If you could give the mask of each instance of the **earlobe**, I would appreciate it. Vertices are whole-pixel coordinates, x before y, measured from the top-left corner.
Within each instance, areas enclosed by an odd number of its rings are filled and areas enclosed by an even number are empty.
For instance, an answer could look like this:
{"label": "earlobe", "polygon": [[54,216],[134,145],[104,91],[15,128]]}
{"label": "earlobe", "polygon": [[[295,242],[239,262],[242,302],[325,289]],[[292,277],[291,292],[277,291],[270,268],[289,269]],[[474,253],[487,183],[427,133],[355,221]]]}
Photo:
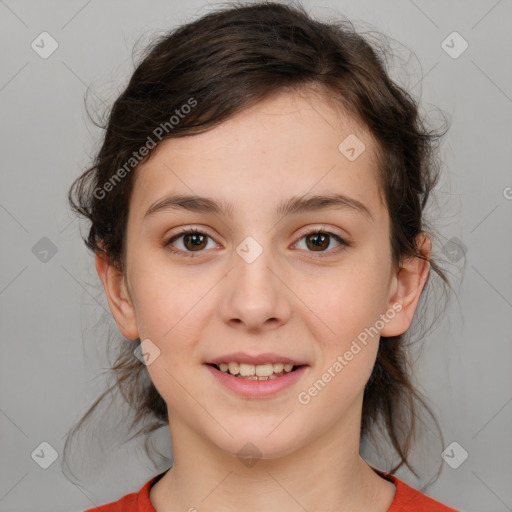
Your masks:
{"label": "earlobe", "polygon": [[139,337],[138,332],[133,304],[127,288],[124,275],[111,263],[103,253],[97,252],[95,258],[96,269],[104,288],[111,312],[118,327],[124,337],[130,339],[134,340]]}
{"label": "earlobe", "polygon": [[[388,304],[388,309],[395,312],[392,319],[385,325],[380,334],[385,337],[396,336],[405,333],[410,326],[420,298],[423,289],[427,281],[430,270],[430,263],[425,259],[417,257],[411,257],[404,261],[393,278],[393,292]],[[418,249],[420,254],[429,260],[431,254],[431,240],[426,234],[422,233],[418,238]]]}

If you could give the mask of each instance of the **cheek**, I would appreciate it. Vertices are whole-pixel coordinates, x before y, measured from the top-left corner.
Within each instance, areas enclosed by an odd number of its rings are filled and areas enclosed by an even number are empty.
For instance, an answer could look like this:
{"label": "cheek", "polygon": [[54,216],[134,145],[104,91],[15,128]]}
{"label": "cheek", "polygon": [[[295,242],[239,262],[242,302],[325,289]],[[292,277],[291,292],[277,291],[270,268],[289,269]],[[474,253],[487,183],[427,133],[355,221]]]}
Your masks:
{"label": "cheek", "polygon": [[336,421],[341,413],[348,410],[361,396],[374,366],[379,344],[379,330],[376,324],[383,312],[385,281],[377,266],[365,265],[352,267],[350,271],[340,272],[338,276],[326,282],[322,290],[318,289],[311,297],[312,309],[321,320],[316,322],[315,326],[326,325],[330,328],[311,328],[316,337],[316,365],[311,376],[298,399],[299,404],[305,407],[308,414],[321,414],[325,424]]}
{"label": "cheek", "polygon": [[[315,374],[297,396],[299,409],[310,417],[322,418],[318,421],[317,429],[322,430],[337,422],[344,416],[356,418],[360,417],[360,413],[357,409],[361,406],[364,390],[372,371],[376,356],[378,344],[363,346],[360,343],[358,348],[351,346],[351,350],[337,353],[322,369],[321,373]],[[351,354],[350,361],[347,357],[347,352]]]}
{"label": "cheek", "polygon": [[363,330],[373,325],[379,317],[386,305],[388,274],[379,262],[369,256],[356,261],[325,269],[313,278],[309,277],[305,281],[295,280],[294,290],[297,294],[323,324],[321,338],[335,340],[342,345],[359,334]]}
{"label": "cheek", "polygon": [[150,339],[157,347],[161,358],[158,364],[148,369],[152,378],[168,380],[169,376],[166,372],[164,375],[158,367],[164,364],[168,371],[180,379],[187,374],[187,368],[201,363],[204,356],[198,342],[205,337],[205,330],[216,310],[214,287],[219,278],[212,272],[207,278],[204,271],[192,272],[190,268],[185,271],[176,267],[172,268],[161,265],[152,265],[152,269],[139,272],[137,283],[134,287],[136,318],[141,339]]}
{"label": "cheek", "polygon": [[197,301],[196,295],[201,292],[198,288],[190,285],[190,281],[176,278],[176,271],[171,273],[170,268],[160,265],[149,264],[132,265],[133,270],[131,277],[131,287],[136,318],[140,336],[146,338],[153,339],[159,347],[163,349],[162,342],[172,337],[187,324],[187,318],[189,314],[194,312],[194,305]]}

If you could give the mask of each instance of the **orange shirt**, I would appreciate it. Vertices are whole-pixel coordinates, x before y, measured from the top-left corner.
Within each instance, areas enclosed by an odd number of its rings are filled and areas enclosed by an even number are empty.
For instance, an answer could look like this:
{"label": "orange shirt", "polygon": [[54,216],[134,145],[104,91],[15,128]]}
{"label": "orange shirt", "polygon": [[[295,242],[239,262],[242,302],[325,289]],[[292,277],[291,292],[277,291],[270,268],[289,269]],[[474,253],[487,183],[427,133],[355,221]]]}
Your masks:
{"label": "orange shirt", "polygon": [[[427,496],[408,485],[394,476],[376,469],[372,467],[379,475],[394,483],[396,487],[396,491],[394,499],[387,512],[460,512],[455,509],[447,506]],[[163,476],[166,471],[149,480],[137,493],[131,493],[126,495],[117,501],[104,505],[89,509],[83,512],[156,512],[149,499],[149,493],[151,486]]]}

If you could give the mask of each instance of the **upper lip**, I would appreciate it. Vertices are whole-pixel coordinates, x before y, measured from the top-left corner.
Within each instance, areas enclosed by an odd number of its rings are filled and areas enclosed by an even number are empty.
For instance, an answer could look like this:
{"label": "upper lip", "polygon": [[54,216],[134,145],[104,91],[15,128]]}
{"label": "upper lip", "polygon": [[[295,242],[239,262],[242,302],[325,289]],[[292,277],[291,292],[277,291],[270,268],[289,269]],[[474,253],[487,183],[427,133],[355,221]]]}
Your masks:
{"label": "upper lip", "polygon": [[236,352],[213,358],[206,362],[208,364],[216,364],[234,362],[257,365],[268,363],[277,363],[292,364],[295,366],[299,366],[306,365],[307,363],[298,361],[294,359],[281,355],[273,353],[264,353],[256,355],[251,355],[240,352]]}

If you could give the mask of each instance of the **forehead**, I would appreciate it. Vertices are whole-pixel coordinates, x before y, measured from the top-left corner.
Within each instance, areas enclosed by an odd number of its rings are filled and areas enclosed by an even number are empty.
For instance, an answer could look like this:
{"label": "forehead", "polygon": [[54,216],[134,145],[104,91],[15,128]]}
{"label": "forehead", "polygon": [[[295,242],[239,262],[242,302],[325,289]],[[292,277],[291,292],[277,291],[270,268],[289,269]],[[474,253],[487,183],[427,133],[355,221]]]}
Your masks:
{"label": "forehead", "polygon": [[149,159],[137,169],[131,205],[140,217],[155,200],[169,193],[177,193],[192,195],[215,196],[235,205],[235,210],[244,206],[262,209],[268,202],[269,208],[291,196],[332,192],[346,193],[365,203],[375,202],[374,209],[378,208],[380,196],[377,180],[376,144],[366,128],[317,94],[281,92],[246,109],[212,129],[200,134],[164,140],[155,150]]}

